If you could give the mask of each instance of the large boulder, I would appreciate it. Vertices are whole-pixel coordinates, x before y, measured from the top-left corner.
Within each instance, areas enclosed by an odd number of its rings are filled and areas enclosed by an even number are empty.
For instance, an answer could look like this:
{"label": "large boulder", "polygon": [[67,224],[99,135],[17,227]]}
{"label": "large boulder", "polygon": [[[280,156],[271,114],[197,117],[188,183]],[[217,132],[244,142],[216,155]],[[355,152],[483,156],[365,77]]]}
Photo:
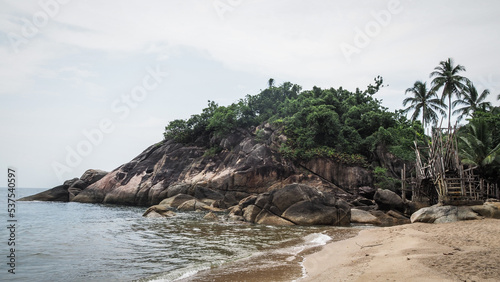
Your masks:
{"label": "large boulder", "polygon": [[350,224],[350,215],[348,211],[350,211],[349,207],[345,205],[328,206],[318,202],[304,200],[291,205],[282,215],[282,217],[298,225],[337,225],[346,226]]}
{"label": "large boulder", "polygon": [[434,205],[434,206],[423,208],[412,214],[410,219],[412,223],[416,222],[431,223],[442,223],[455,222],[461,220],[471,220],[483,218],[479,214],[475,212],[471,207],[467,206],[448,206]]}
{"label": "large boulder", "polygon": [[88,169],[88,170],[84,172],[84,174],[79,179],[87,184],[87,186],[96,182],[103,178],[108,172],[102,170],[96,169]]}
{"label": "large boulder", "polygon": [[382,223],[380,219],[372,214],[370,212],[358,209],[353,208],[352,210],[351,208],[351,223],[366,224],[377,225],[381,225]]}
{"label": "large boulder", "polygon": [[393,210],[404,211],[404,203],[401,197],[394,192],[386,189],[378,189],[374,195],[374,200],[378,205],[380,210]]}
{"label": "large boulder", "polygon": [[301,184],[291,184],[279,189],[245,198],[235,207],[231,209],[232,216],[241,216],[248,222],[263,224],[280,225],[288,225],[292,224],[301,225],[327,225],[348,226],[350,223],[350,207],[346,202],[336,198],[333,193],[323,192],[309,186]]}
{"label": "large boulder", "polygon": [[175,213],[168,207],[164,205],[154,205],[156,206],[152,206],[146,210],[143,214],[144,217],[170,217],[175,216]]}

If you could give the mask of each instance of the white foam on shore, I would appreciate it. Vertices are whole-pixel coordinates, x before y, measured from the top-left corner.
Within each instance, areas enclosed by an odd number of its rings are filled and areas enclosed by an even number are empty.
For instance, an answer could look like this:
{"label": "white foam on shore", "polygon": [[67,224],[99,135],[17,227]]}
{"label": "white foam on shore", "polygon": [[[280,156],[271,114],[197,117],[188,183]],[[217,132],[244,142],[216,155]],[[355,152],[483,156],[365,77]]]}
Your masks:
{"label": "white foam on shore", "polygon": [[[325,234],[319,233],[314,233],[309,235],[305,236],[306,243],[309,247],[309,248],[321,246],[325,245],[330,241],[333,239],[329,236]],[[301,277],[296,280],[293,280],[293,282],[300,280],[306,277],[307,277],[307,273],[306,269],[304,265],[304,260],[303,260],[299,263],[300,265],[302,274]]]}
{"label": "white foam on shore", "polygon": [[188,278],[193,276],[197,274],[198,272],[210,269],[210,266],[206,265],[202,265],[202,266],[191,267],[179,269],[172,271],[167,274],[162,275],[149,281],[154,282],[167,282],[176,281]]}
{"label": "white foam on shore", "polygon": [[306,244],[309,243],[308,245],[313,247],[314,246],[320,246],[324,245],[329,241],[333,239],[329,236],[325,234],[319,233],[314,233],[306,236],[305,237]]}

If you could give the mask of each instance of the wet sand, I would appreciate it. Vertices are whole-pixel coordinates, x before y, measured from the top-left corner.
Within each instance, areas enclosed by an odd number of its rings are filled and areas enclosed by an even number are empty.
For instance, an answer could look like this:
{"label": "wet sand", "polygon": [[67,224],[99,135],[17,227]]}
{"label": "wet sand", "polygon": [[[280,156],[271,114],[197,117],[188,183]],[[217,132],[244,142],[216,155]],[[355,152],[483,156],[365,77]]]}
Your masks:
{"label": "wet sand", "polygon": [[391,227],[362,230],[358,235],[352,238],[328,244],[318,252],[306,256],[304,263],[307,276],[299,281],[446,281],[500,281],[500,219],[485,219],[441,224],[430,224],[418,223]]}
{"label": "wet sand", "polygon": [[[207,281],[257,281],[294,281],[304,276],[304,269],[302,265],[305,256],[309,255],[321,250],[322,246],[316,246],[312,247],[305,246],[302,238],[298,238],[294,240],[280,244],[269,250],[263,250],[247,258],[227,263],[209,270],[201,271],[192,276],[179,280],[180,282]],[[359,230],[355,228],[326,228],[320,233],[330,237],[332,241],[338,241],[355,236]]]}

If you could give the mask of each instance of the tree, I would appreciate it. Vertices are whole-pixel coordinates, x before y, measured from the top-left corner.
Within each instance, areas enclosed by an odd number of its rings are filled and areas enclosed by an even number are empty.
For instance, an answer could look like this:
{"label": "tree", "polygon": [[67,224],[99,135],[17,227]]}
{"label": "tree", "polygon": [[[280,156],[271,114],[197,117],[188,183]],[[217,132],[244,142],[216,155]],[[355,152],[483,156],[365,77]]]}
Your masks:
{"label": "tree", "polygon": [[403,100],[403,105],[405,106],[410,102],[410,106],[404,110],[404,114],[412,110],[414,111],[411,120],[415,121],[422,112],[422,124],[425,129],[425,127],[427,122],[431,122],[436,123],[438,120],[438,116],[436,113],[436,111],[442,115],[446,115],[445,111],[442,109],[447,107],[441,99],[437,98],[437,95],[435,89],[427,89],[426,82],[416,81],[413,87],[406,90],[405,94],[411,93],[414,97],[409,97]]}
{"label": "tree", "polygon": [[430,75],[431,78],[435,77],[432,81],[433,89],[437,92],[443,86],[443,90],[441,99],[444,101],[445,98],[448,97],[448,108],[449,112],[448,119],[448,127],[451,128],[451,114],[452,104],[451,102],[452,96],[460,96],[461,92],[460,91],[465,87],[464,84],[468,79],[464,77],[459,75],[459,73],[466,70],[464,66],[460,65],[454,66],[454,61],[450,57],[445,61],[441,61],[438,66],[434,68],[434,71]]}
{"label": "tree", "polygon": [[495,143],[490,124],[484,119],[473,120],[466,126],[466,131],[460,138],[461,142],[460,151],[460,155],[462,163],[470,165],[476,169],[482,177],[495,181],[497,181],[500,174],[500,143]]}
{"label": "tree", "polygon": [[492,106],[490,102],[485,102],[486,97],[490,94],[489,90],[485,90],[479,95],[477,90],[474,85],[471,81],[467,81],[465,87],[461,93],[462,98],[457,100],[452,103],[453,107],[460,105],[465,106],[454,111],[453,114],[459,114],[457,121],[459,121],[465,116],[474,116],[475,111],[481,110],[485,111],[489,110]]}

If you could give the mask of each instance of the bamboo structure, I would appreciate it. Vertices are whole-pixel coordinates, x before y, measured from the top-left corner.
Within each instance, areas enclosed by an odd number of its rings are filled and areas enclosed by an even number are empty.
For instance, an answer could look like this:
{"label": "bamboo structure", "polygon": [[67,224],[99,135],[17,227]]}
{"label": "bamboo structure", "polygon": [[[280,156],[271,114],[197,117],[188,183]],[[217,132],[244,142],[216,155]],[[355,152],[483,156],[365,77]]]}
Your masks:
{"label": "bamboo structure", "polygon": [[432,204],[439,202],[445,204],[459,205],[462,204],[475,204],[483,201],[489,198],[500,198],[499,187],[495,184],[489,183],[474,173],[474,167],[470,168],[464,168],[460,161],[458,154],[458,142],[455,129],[447,128],[434,128],[432,134],[431,142],[426,146],[420,148],[415,141],[416,167],[415,177],[410,179],[409,184],[405,173],[402,172],[402,183],[403,194],[405,194],[407,184],[411,185],[412,197],[412,201],[428,202]]}

